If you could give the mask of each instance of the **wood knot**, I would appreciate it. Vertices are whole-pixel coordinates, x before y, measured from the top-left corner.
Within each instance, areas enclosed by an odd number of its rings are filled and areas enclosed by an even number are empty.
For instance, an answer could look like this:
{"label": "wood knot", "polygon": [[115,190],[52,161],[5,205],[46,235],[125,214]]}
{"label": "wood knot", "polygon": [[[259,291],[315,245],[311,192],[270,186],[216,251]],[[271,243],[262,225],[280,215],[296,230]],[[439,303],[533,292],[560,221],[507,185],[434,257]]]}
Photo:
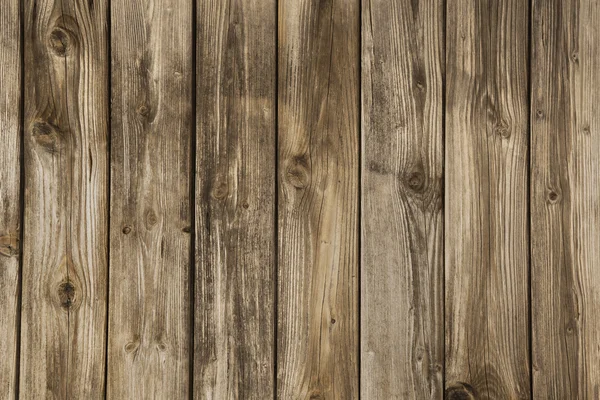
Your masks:
{"label": "wood knot", "polygon": [[590,135],[591,131],[589,124],[587,124],[582,127],[582,133],[585,135]]}
{"label": "wood knot", "polygon": [[136,108],[136,113],[141,117],[145,119],[149,119],[151,118],[152,110],[151,106],[147,103],[145,102],[141,104]]}
{"label": "wood knot", "polygon": [[19,240],[17,236],[11,234],[0,237],[0,255],[8,257],[17,257],[19,253]]}
{"label": "wood knot", "polygon": [[506,139],[510,138],[511,134],[511,132],[507,123],[506,122],[501,120],[502,121],[497,122],[494,127],[494,133],[495,135],[500,137]]}
{"label": "wood knot", "polygon": [[407,184],[410,189],[416,192],[419,192],[423,190],[425,182],[424,174],[420,171],[414,171],[408,175],[407,180]]}
{"label": "wood knot", "polygon": [[144,217],[145,225],[148,230],[152,229],[158,222],[158,218],[154,210],[152,209],[146,209]]}
{"label": "wood knot", "polygon": [[321,395],[320,391],[316,390],[311,393],[309,397],[310,400],[322,400],[323,398],[322,393]]}
{"label": "wood knot", "polygon": [[537,110],[536,111],[536,115],[537,119],[542,120],[540,119],[544,119],[545,115],[543,111],[544,110],[539,109]]}
{"label": "wood knot", "polygon": [[577,51],[573,51],[570,58],[571,58],[571,61],[576,64],[579,62],[579,56]]}
{"label": "wood knot", "polygon": [[577,322],[575,319],[571,319],[566,325],[566,333],[569,337],[570,336],[574,335],[577,330]]}
{"label": "wood knot", "polygon": [[156,344],[156,349],[160,352],[165,352],[167,348],[166,344],[162,341],[158,341]]}
{"label": "wood knot", "polygon": [[455,383],[446,388],[445,395],[445,399],[450,400],[469,400],[473,399],[473,400],[477,398],[476,394],[472,386],[466,383],[460,382],[455,382]]}
{"label": "wood knot", "polygon": [[331,322],[332,326],[333,325],[337,322],[336,321],[333,317],[330,322]]}
{"label": "wood knot", "polygon": [[72,308],[76,300],[76,290],[74,285],[69,280],[60,284],[58,288],[58,294],[60,305],[63,308],[68,310]]}
{"label": "wood knot", "polygon": [[294,187],[298,189],[304,189],[308,184],[309,178],[307,169],[301,164],[297,164],[288,168],[286,172],[286,177],[288,182]]}
{"label": "wood knot", "polygon": [[186,233],[190,233],[191,231],[191,226],[187,226],[183,228],[182,227],[182,232]]}
{"label": "wood knot", "polygon": [[547,196],[547,203],[550,204],[554,204],[558,203],[560,199],[560,195],[557,192],[553,190],[549,190]]}
{"label": "wood knot", "polygon": [[59,27],[55,27],[52,31],[49,36],[48,41],[48,46],[57,56],[64,57],[68,55],[71,44],[71,34],[67,31]]}
{"label": "wood knot", "polygon": [[122,229],[122,233],[126,235],[130,234],[132,230],[132,229],[129,225],[125,225]]}
{"label": "wood knot", "polygon": [[43,148],[50,153],[55,153],[59,148],[60,137],[58,131],[57,127],[47,122],[43,121],[36,121],[32,124],[31,131],[32,135],[35,142]]}
{"label": "wood knot", "polygon": [[215,184],[213,189],[211,193],[211,196],[216,200],[224,200],[228,195],[228,191],[229,193],[228,187],[226,183],[222,181],[220,181]]}
{"label": "wood knot", "polygon": [[125,353],[130,354],[136,352],[139,347],[140,343],[139,340],[135,340],[127,343],[126,344],[124,347],[124,349]]}
{"label": "wood knot", "polygon": [[242,208],[247,209],[249,208],[249,206],[248,202],[243,202],[242,204]]}

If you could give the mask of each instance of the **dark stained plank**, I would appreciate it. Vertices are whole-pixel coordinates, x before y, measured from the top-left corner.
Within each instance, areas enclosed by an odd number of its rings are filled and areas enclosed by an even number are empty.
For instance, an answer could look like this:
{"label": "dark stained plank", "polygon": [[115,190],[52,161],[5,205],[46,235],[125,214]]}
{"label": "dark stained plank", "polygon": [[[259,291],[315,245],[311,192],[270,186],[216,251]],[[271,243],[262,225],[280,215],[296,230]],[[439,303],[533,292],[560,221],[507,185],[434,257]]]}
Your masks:
{"label": "dark stained plank", "polygon": [[4,396],[13,398],[16,393],[18,331],[19,299],[19,266],[21,221],[20,197],[20,167],[21,135],[20,126],[21,78],[21,44],[19,0],[8,0],[3,2],[0,8],[0,61],[0,94],[0,167],[0,339],[0,391]]}
{"label": "dark stained plank", "polygon": [[360,25],[358,0],[326,1],[316,2],[308,0],[279,0],[278,145],[278,201],[278,345],[277,386],[279,398],[311,398],[358,399],[358,199],[359,177],[359,99]]}
{"label": "dark stained plank", "polygon": [[450,398],[512,399],[530,397],[528,286],[528,105],[527,95],[528,53],[528,3],[516,0],[462,0],[447,2],[447,64],[445,204],[446,350],[446,395]]}
{"label": "dark stained plank", "polygon": [[107,149],[108,137],[108,73],[106,20],[107,4],[105,0],[87,1],[25,0],[25,58],[24,84],[25,119],[24,123],[25,147],[25,200],[23,262],[23,290],[21,331],[20,390],[21,398],[31,399],[50,398],[102,398],[104,394],[107,271],[108,183]]}
{"label": "dark stained plank", "polygon": [[143,1],[111,0],[112,98],[110,272],[108,350],[108,397],[116,399],[186,399],[190,391],[189,373],[190,331],[190,299],[189,286],[191,254],[190,165],[193,128],[192,92],[193,34],[192,0]]}
{"label": "dark stained plank", "polygon": [[275,168],[276,0],[258,0],[244,1],[197,0],[197,88],[196,241],[194,387],[194,397],[204,399],[268,399],[274,397],[274,384],[275,228]]}
{"label": "dark stained plank", "polygon": [[442,90],[444,61],[443,1],[401,1],[364,0],[362,7],[363,56],[362,81],[362,175],[361,350],[361,397],[367,399],[441,399],[443,394],[442,370],[444,362],[443,281],[443,198],[442,194],[443,164],[442,128],[443,108]]}
{"label": "dark stained plank", "polygon": [[532,89],[531,122],[532,129],[531,188],[533,375],[534,398],[542,399],[597,399],[600,395],[600,276],[597,269],[600,256],[600,161],[600,109],[598,105],[600,85],[600,32],[597,27],[600,16],[600,4],[593,0],[544,1],[534,0],[533,5],[532,36]]}

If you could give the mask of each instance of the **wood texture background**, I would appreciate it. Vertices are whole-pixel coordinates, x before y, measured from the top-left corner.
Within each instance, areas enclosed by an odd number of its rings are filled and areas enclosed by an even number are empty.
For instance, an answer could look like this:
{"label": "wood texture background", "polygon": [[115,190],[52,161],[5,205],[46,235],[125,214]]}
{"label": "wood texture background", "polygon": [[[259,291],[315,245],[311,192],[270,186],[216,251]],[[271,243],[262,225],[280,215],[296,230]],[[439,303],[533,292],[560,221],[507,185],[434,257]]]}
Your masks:
{"label": "wood texture background", "polygon": [[96,0],[4,0],[0,12],[0,398],[103,399],[600,399],[600,113],[596,90],[600,88],[600,3],[592,0]]}

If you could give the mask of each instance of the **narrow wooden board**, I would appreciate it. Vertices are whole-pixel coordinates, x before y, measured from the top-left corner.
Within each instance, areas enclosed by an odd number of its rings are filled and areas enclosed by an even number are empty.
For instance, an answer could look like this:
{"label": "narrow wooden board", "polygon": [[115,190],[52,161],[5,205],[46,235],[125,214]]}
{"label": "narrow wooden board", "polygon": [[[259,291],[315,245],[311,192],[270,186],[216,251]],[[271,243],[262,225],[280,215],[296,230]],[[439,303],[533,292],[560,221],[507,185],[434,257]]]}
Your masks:
{"label": "narrow wooden board", "polygon": [[446,395],[450,398],[478,398],[488,399],[530,398],[528,271],[528,98],[528,3],[516,0],[461,0],[447,3],[447,62],[445,218],[446,302]]}
{"label": "narrow wooden board", "polygon": [[189,372],[191,323],[189,285],[191,257],[190,167],[193,118],[192,100],[193,30],[192,0],[141,1],[111,0],[112,89],[111,196],[108,380],[107,397],[117,399],[143,399],[147,398],[176,399],[187,398],[190,392]]}
{"label": "narrow wooden board", "polygon": [[443,153],[442,138],[443,101],[442,92],[444,60],[443,1],[402,1],[390,2],[382,0],[363,0],[362,23],[363,40],[362,97],[362,176],[361,349],[361,397],[368,399],[441,399],[443,394],[444,335],[443,286]]}
{"label": "narrow wooden board", "polygon": [[360,37],[359,0],[326,1],[318,2],[307,0],[280,0],[279,4],[278,145],[278,200],[278,344],[277,385],[279,398],[320,398],[358,399],[358,278],[359,84]]}
{"label": "narrow wooden board", "polygon": [[600,161],[600,119],[598,102],[600,98],[600,32],[596,26],[600,16],[600,4],[593,0],[545,1],[534,0],[533,5],[532,36],[532,89],[531,122],[532,128],[531,189],[533,372],[534,398],[595,399],[600,396],[600,322],[598,318],[600,307],[600,275],[597,270],[600,257]]}
{"label": "narrow wooden board", "polygon": [[108,73],[106,21],[107,5],[105,0],[88,1],[26,0],[24,4],[25,58],[24,84],[25,119],[24,123],[25,157],[25,202],[23,260],[22,341],[20,367],[20,395],[24,399],[57,398],[104,398],[107,267],[108,187],[107,147],[108,139]]}
{"label": "narrow wooden board", "polygon": [[197,0],[197,92],[196,239],[194,394],[197,399],[269,399],[274,397],[274,377],[275,237],[275,166],[276,1],[257,0],[245,1]]}
{"label": "narrow wooden board", "polygon": [[19,337],[19,315],[20,255],[21,213],[20,200],[22,195],[20,190],[21,152],[20,108],[21,100],[21,45],[19,0],[5,0],[0,8],[0,74],[1,78],[0,83],[0,126],[0,339],[0,392],[7,397],[14,398],[16,394],[17,360],[17,352]]}

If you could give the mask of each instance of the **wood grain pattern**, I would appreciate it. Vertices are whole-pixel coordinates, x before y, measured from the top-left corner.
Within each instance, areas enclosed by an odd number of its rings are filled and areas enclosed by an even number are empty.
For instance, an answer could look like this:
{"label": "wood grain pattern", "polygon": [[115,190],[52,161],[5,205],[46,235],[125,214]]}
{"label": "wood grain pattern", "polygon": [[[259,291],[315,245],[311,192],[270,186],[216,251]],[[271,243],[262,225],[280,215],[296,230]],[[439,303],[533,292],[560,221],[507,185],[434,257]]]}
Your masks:
{"label": "wood grain pattern", "polygon": [[0,10],[0,70],[0,91],[1,95],[0,100],[0,339],[0,392],[11,398],[16,395],[17,353],[19,337],[19,310],[20,258],[21,213],[20,200],[21,196],[20,181],[21,162],[20,158],[21,146],[20,114],[21,92],[21,43],[19,1],[15,0],[4,1]]}
{"label": "wood grain pattern", "polygon": [[25,100],[25,201],[23,259],[22,341],[20,367],[20,398],[102,398],[104,393],[107,250],[107,198],[108,178],[107,157],[108,129],[106,0],[88,1],[26,0],[25,5],[25,69],[24,74]]}
{"label": "wood grain pattern", "polygon": [[192,91],[193,33],[192,0],[145,1],[113,0],[111,4],[112,73],[111,222],[108,375],[108,397],[116,399],[180,399],[189,396],[190,309],[189,278],[191,238],[190,187],[190,148],[193,129]]}
{"label": "wood grain pattern", "polygon": [[599,156],[600,152],[600,121],[598,104],[600,84],[600,32],[597,27],[600,11],[598,3],[590,0],[550,1],[535,0],[533,4],[532,37],[532,92],[531,115],[532,135],[531,182],[533,373],[533,390],[536,398],[595,399],[600,397],[600,322],[598,318],[600,307],[600,276],[597,268],[600,257],[600,199],[598,195],[600,184]]}
{"label": "wood grain pattern", "polygon": [[224,2],[219,0],[198,0],[197,97],[196,239],[194,395],[199,399],[268,399],[274,397],[274,386],[275,230],[275,163],[276,1],[253,0]]}
{"label": "wood grain pattern", "polygon": [[358,241],[359,48],[360,29],[359,0],[325,1],[320,2],[280,0],[279,5],[279,83],[278,98],[279,172],[278,239],[279,243],[278,324],[278,397],[283,398],[327,398],[358,399]]}
{"label": "wood grain pattern", "polygon": [[528,135],[527,79],[528,63],[528,4],[515,0],[462,0],[447,3],[446,196],[445,200],[446,336],[446,396],[450,398],[513,399],[530,397],[528,302],[528,196],[527,171]]}
{"label": "wood grain pattern", "polygon": [[363,0],[362,135],[362,181],[361,344],[361,397],[368,399],[441,399],[443,394],[442,372],[444,363],[443,280],[443,212],[442,182],[443,160],[442,134],[443,33],[443,1],[401,1]]}

